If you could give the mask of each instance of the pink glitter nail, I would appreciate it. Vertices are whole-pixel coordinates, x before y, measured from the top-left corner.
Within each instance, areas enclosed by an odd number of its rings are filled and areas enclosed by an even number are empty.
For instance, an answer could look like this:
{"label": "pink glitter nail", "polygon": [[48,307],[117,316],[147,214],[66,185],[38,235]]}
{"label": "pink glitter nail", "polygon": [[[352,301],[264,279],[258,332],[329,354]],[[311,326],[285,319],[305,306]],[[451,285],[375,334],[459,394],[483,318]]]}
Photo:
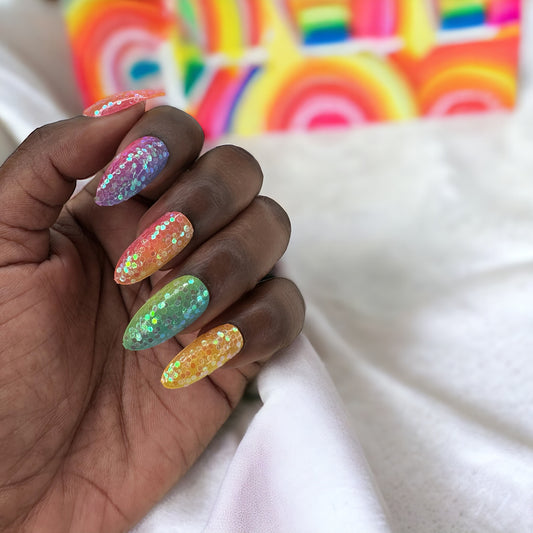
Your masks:
{"label": "pink glitter nail", "polygon": [[138,103],[154,98],[165,95],[164,90],[132,90],[130,91],[122,92],[103,99],[97,102],[84,110],[83,115],[90,117],[101,117],[113,114],[126,109]]}

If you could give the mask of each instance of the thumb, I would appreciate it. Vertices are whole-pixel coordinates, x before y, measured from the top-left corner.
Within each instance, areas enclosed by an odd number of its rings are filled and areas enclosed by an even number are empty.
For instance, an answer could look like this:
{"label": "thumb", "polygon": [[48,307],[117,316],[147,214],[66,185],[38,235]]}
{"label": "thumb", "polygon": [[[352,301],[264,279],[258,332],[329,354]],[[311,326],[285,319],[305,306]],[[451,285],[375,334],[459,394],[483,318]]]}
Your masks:
{"label": "thumb", "polygon": [[64,204],[74,192],[76,180],[90,177],[111,160],[124,136],[144,113],[144,105],[140,104],[120,113],[97,119],[82,117],[77,117],[41,127],[29,136],[0,168],[0,266],[18,263],[40,262],[46,259],[49,253],[49,229],[57,219]]}

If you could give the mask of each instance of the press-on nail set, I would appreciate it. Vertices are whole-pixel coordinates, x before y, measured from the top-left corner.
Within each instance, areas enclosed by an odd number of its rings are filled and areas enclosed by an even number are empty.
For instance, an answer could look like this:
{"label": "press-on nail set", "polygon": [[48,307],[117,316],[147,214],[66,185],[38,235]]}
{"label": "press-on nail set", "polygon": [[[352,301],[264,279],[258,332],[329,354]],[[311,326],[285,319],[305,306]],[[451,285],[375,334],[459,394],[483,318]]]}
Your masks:
{"label": "press-on nail set", "polygon": [[[170,339],[194,323],[207,309],[210,299],[209,291],[201,280],[191,275],[184,275],[173,280],[146,301],[132,318],[123,336],[123,344],[126,349],[134,351],[152,348]],[[192,223],[182,212],[170,211],[158,218],[137,237],[123,253],[116,266],[114,276],[117,284],[127,285],[139,282],[155,273],[180,253],[191,241],[194,231]],[[95,203],[100,206],[113,206],[131,199],[156,179],[165,168],[170,157],[169,150],[163,141],[153,136],[145,136],[132,142],[115,157],[104,171],[96,192]],[[161,384],[170,389],[185,387],[207,376],[241,351],[244,341],[241,333],[237,327],[231,324],[226,324],[206,332],[187,346],[171,361],[161,377]],[[96,103],[84,112],[86,116],[95,118],[108,116],[128,108],[138,103],[162,95],[161,91],[131,91],[113,96]]]}

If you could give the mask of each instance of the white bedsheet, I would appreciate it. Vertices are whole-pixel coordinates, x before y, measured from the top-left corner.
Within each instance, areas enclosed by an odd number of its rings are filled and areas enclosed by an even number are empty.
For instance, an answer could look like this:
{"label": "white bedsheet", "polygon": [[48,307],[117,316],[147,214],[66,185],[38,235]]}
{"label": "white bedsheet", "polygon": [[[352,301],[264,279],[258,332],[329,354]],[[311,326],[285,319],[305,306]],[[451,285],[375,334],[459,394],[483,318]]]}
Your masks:
{"label": "white bedsheet", "polygon": [[[251,392],[191,471],[136,529],[135,533],[184,532],[302,532],[529,533],[533,531],[533,90],[530,65],[533,31],[527,34],[520,108],[513,114],[375,127],[356,131],[225,140],[241,143],[258,157],[266,173],[265,192],[285,205],[293,220],[293,240],[284,262],[285,272],[298,282],[307,299],[308,314],[305,337],[266,367]],[[30,0],[0,0],[0,125],[0,157],[36,126],[79,111],[61,33],[55,8]],[[35,31],[26,31],[24,43],[16,29],[24,15]],[[49,51],[27,39],[48,39]],[[315,352],[321,355],[335,388]],[[65,62],[50,61],[61,52]]]}

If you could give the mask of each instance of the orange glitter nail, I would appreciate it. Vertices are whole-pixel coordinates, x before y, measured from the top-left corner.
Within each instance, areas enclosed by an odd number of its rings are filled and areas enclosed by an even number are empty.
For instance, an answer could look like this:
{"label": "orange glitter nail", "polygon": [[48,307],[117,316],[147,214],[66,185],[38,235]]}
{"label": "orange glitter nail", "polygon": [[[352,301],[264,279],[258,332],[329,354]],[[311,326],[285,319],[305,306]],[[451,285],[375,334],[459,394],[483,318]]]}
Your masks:
{"label": "orange glitter nail", "polygon": [[115,281],[119,284],[133,284],[146,278],[158,270],[183,250],[189,243],[193,235],[193,226],[186,216],[178,212],[169,212],[157,220],[140,235],[125,251],[118,262],[115,271]]}
{"label": "orange glitter nail", "polygon": [[213,372],[239,353],[244,345],[244,341],[239,329],[231,324],[226,324],[211,330],[200,336],[185,348],[171,361],[161,377],[161,383],[168,389],[182,388],[195,383]]}

